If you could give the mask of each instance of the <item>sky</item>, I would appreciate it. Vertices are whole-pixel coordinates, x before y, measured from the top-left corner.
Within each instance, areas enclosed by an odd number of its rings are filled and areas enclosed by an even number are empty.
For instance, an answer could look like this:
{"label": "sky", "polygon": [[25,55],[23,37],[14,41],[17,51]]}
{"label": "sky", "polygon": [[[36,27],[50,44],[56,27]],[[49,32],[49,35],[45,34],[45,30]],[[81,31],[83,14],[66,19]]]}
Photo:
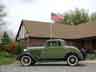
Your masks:
{"label": "sky", "polygon": [[87,10],[88,10],[89,13],[94,12],[96,11],[96,0],[0,0],[0,3],[4,4],[6,6],[7,18],[7,25],[9,30],[12,31],[13,35],[16,35],[17,32],[21,21],[22,19],[27,20],[32,20],[41,21],[48,22],[52,22],[51,17],[51,12],[58,13],[64,13],[70,10],[74,10],[76,8],[81,8],[79,9],[83,8]]}

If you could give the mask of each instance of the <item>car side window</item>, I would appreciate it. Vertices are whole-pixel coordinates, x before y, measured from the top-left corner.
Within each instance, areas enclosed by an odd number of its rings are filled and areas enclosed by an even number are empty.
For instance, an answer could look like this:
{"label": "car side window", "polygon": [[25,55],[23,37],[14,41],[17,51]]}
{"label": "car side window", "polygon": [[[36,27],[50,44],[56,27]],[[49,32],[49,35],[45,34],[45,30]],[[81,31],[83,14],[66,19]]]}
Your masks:
{"label": "car side window", "polygon": [[57,42],[55,41],[51,41],[47,43],[49,44],[46,46],[50,46],[53,47],[57,46]]}
{"label": "car side window", "polygon": [[57,46],[57,45],[56,41],[53,41],[52,44],[52,46]]}
{"label": "car side window", "polygon": [[52,46],[52,42],[48,42],[47,46],[49,47]]}
{"label": "car side window", "polygon": [[48,42],[47,44],[48,48],[50,46],[50,42]]}
{"label": "car side window", "polygon": [[58,46],[61,46],[61,42],[59,40],[58,42]]}
{"label": "car side window", "polygon": [[47,45],[49,47],[57,47],[62,46],[61,42],[59,41],[49,41]]}

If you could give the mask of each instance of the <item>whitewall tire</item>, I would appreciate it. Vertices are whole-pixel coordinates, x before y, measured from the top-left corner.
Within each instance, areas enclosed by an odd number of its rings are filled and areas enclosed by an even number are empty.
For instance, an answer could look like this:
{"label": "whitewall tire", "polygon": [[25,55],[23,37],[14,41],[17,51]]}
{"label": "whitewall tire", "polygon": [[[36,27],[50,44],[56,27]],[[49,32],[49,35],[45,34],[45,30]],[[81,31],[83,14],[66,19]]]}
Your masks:
{"label": "whitewall tire", "polygon": [[67,64],[70,66],[76,66],[78,64],[79,60],[77,56],[73,54],[72,54],[68,56],[67,59]]}
{"label": "whitewall tire", "polygon": [[25,55],[21,57],[20,62],[23,66],[30,66],[32,63],[32,58],[30,56],[26,55]]}

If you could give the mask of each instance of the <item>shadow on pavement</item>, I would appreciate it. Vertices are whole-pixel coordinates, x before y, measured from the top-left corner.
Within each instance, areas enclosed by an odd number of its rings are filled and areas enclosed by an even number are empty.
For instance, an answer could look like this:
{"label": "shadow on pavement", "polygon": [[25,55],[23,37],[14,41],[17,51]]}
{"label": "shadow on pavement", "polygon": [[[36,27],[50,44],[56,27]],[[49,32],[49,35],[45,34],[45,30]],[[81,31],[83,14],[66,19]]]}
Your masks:
{"label": "shadow on pavement", "polygon": [[84,67],[88,65],[84,64],[79,64],[75,66],[70,66],[66,64],[37,64],[29,66],[24,66],[20,65],[18,66],[25,67],[30,67],[39,66],[43,66],[41,67],[46,66],[61,66],[74,67]]}
{"label": "shadow on pavement", "polygon": [[[68,66],[70,65],[64,64],[36,64],[33,66]],[[87,65],[84,64],[79,64],[75,66],[73,67],[82,67]]]}

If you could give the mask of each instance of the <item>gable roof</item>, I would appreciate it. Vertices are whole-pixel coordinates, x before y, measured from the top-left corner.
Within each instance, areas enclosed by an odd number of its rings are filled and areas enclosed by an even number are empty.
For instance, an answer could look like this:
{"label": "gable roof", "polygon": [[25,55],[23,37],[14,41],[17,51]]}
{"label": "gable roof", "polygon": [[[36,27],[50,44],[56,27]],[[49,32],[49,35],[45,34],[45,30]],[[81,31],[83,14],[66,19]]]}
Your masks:
{"label": "gable roof", "polygon": [[[68,25],[62,24],[57,23],[53,24],[46,22],[33,21],[23,20],[20,26],[24,25],[26,30],[27,30],[27,34],[32,37],[48,37],[49,38],[50,37],[50,33],[53,33],[52,34],[53,39],[54,38],[58,38],[71,39],[77,39],[89,37],[93,37],[96,36],[96,22],[91,22],[84,24],[82,24],[75,26]],[[51,32],[50,27],[52,24],[52,32]],[[18,37],[20,29],[20,27],[17,35],[17,37]]]}

